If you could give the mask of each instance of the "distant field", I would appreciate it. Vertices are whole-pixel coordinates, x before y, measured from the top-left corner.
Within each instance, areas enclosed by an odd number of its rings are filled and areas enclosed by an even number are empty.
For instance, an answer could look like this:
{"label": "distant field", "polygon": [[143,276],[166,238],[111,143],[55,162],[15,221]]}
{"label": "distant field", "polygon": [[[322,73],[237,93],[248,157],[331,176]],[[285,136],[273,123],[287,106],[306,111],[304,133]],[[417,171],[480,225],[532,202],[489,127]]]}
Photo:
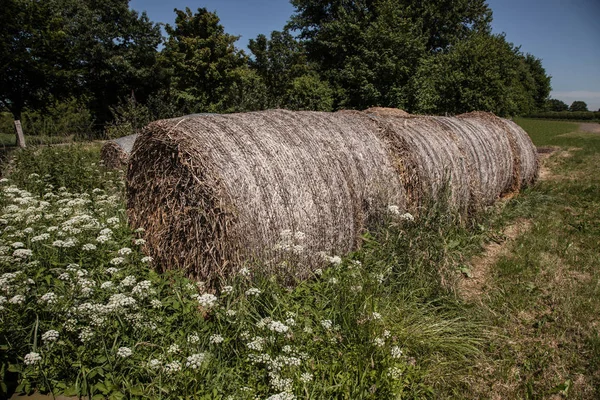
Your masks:
{"label": "distant field", "polygon": [[530,136],[537,146],[557,144],[555,142],[555,136],[563,134],[573,132],[578,130],[579,124],[575,122],[553,121],[536,119],[520,118],[515,118],[514,121],[524,129]]}

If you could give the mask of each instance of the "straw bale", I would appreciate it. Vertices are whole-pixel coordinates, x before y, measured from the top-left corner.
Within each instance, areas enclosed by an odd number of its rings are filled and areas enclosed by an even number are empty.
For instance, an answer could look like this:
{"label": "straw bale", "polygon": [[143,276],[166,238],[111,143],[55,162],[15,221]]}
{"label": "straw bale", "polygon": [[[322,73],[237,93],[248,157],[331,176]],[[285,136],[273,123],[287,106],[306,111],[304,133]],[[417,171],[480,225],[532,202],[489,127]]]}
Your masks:
{"label": "straw bale", "polygon": [[398,118],[391,114],[376,115],[370,113],[370,117],[377,121],[380,127],[378,135],[388,146],[391,150],[394,163],[402,178],[409,202],[408,208],[415,213],[428,202],[446,201],[452,209],[464,214],[468,209],[471,203],[470,178],[470,172],[462,150],[445,125],[433,117],[415,116]]}
{"label": "straw bale", "polygon": [[506,136],[509,142],[513,157],[513,174],[510,187],[510,192],[515,192],[528,185],[534,183],[537,177],[539,166],[538,167],[537,151],[530,138],[526,132],[514,122],[509,120],[500,118],[492,113],[486,112],[471,112],[457,116],[462,119],[478,120],[480,123],[487,124],[492,129],[503,132]]}
{"label": "straw bale", "polygon": [[124,168],[128,163],[130,154],[133,148],[134,143],[137,137],[137,134],[135,134],[107,141],[102,147],[101,152],[101,159],[103,160],[105,167],[112,169]]}
{"label": "straw bale", "polygon": [[[211,281],[234,272],[247,262],[259,257],[273,272],[301,279],[307,277],[310,270],[320,266],[322,258],[316,253],[342,254],[357,248],[368,216],[392,203],[405,209],[405,195],[402,184],[389,159],[387,149],[376,137],[377,124],[367,118],[358,118],[348,113],[296,112],[273,110],[249,113],[178,118],[151,123],[136,140],[127,175],[129,219],[133,228],[144,227],[148,250],[160,269],[183,269],[195,278]],[[281,267],[281,261],[291,257],[297,262],[298,269],[293,271]]]}
{"label": "straw bale", "polygon": [[402,117],[406,118],[411,116],[411,114],[403,110],[397,108],[379,107],[372,107],[364,110],[365,113],[379,116],[394,117]]}

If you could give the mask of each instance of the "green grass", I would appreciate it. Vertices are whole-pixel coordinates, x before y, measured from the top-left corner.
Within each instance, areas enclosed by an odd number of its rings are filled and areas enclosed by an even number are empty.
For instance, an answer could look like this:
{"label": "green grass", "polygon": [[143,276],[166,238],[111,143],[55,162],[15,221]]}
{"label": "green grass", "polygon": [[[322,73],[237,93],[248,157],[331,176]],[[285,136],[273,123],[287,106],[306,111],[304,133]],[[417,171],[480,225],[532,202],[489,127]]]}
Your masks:
{"label": "green grass", "polygon": [[[29,136],[25,135],[26,145],[45,145],[56,144],[71,143],[74,139],[74,135],[66,136]],[[17,146],[15,143],[16,139],[14,134],[0,133],[0,146],[13,147]]]}
{"label": "green grass", "polygon": [[517,120],[539,146],[560,146],[573,151],[558,150],[546,163],[550,171],[546,179],[508,204],[496,221],[501,227],[520,217],[532,222],[532,229],[515,240],[509,252],[500,258],[488,277],[488,288],[482,305],[487,314],[492,339],[487,349],[487,359],[483,364],[483,373],[475,384],[472,398],[486,397],[493,393],[502,398],[519,398],[540,399],[558,395],[576,399],[594,399],[600,397],[600,361],[598,349],[600,302],[600,259],[598,255],[600,232],[600,135],[590,133],[566,134],[576,129],[575,124],[533,120]]}

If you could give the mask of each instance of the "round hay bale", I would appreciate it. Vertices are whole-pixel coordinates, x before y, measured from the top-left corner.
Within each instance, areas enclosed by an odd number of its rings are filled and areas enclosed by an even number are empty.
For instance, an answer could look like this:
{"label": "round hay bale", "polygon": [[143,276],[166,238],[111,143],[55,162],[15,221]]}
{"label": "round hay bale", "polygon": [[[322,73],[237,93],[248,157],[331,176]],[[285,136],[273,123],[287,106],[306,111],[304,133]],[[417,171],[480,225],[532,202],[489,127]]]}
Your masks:
{"label": "round hay bale", "polygon": [[379,116],[394,117],[400,117],[404,118],[411,117],[411,114],[403,110],[397,108],[379,107],[372,107],[364,110],[365,113]]}
{"label": "round hay bale", "polygon": [[112,169],[122,168],[127,166],[132,149],[138,134],[135,134],[107,141],[102,147],[101,152],[101,159],[103,162],[105,167]]}
{"label": "round hay bale", "polygon": [[471,193],[469,189],[469,170],[462,151],[452,136],[448,134],[446,127],[434,118],[421,116],[411,116],[411,118],[398,118],[391,114],[378,115],[370,114],[370,118],[374,119],[379,125],[378,136],[386,143],[391,151],[391,156],[404,184],[410,210],[417,213],[424,205],[442,201],[447,202],[450,208],[463,214],[469,209]]}
{"label": "round hay bale", "polygon": [[[375,136],[377,125],[371,120],[342,113],[272,111],[180,118],[154,122],[144,129],[135,144],[127,175],[128,197],[128,213],[132,227],[145,229],[147,248],[159,267],[184,269],[192,277],[213,282],[220,277],[232,274],[249,261],[259,257],[268,271],[296,279],[306,278],[313,269],[322,266],[322,253],[342,254],[357,248],[368,217],[378,209],[394,204],[404,209],[405,196],[402,185],[389,160],[386,148]],[[297,270],[289,270],[291,263],[282,268],[281,261],[294,259]]]}
{"label": "round hay bale", "polygon": [[492,113],[486,112],[471,112],[457,116],[463,119],[477,120],[484,124],[488,124],[491,127],[504,133],[509,141],[513,157],[513,173],[510,191],[515,192],[535,182],[538,172],[538,161],[536,149],[527,133],[520,127],[512,121],[498,117]]}

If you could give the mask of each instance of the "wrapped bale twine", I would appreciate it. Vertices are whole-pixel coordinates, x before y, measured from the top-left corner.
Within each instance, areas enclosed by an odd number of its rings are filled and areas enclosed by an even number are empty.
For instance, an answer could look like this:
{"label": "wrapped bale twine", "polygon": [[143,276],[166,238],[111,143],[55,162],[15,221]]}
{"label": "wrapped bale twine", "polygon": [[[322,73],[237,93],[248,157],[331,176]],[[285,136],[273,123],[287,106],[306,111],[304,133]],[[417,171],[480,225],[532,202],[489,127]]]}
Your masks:
{"label": "wrapped bale twine", "polygon": [[477,120],[481,123],[486,124],[495,129],[504,132],[510,144],[513,156],[513,173],[510,191],[515,192],[535,182],[539,170],[538,162],[537,151],[528,134],[520,127],[512,121],[498,117],[492,113],[486,112],[472,112],[460,115],[457,118],[473,120]]}
{"label": "wrapped bale twine", "polygon": [[130,155],[132,151],[134,143],[138,134],[134,134],[116,139],[110,140],[103,145],[101,151],[101,159],[104,163],[104,166],[111,169],[116,169],[125,167],[128,163]]}
{"label": "wrapped bale twine", "polygon": [[[386,148],[375,136],[377,125],[369,119],[358,119],[350,114],[274,110],[251,113],[178,118],[154,122],[145,129],[136,142],[128,170],[128,214],[133,228],[144,228],[148,250],[160,268],[184,269],[192,277],[211,281],[230,274],[255,257],[264,261],[264,266],[280,275],[302,279],[313,269],[322,266],[322,257],[316,253],[342,254],[357,248],[368,215],[376,208],[393,204],[405,208],[403,187],[389,160]],[[281,260],[295,258],[296,271],[281,269]]]}

